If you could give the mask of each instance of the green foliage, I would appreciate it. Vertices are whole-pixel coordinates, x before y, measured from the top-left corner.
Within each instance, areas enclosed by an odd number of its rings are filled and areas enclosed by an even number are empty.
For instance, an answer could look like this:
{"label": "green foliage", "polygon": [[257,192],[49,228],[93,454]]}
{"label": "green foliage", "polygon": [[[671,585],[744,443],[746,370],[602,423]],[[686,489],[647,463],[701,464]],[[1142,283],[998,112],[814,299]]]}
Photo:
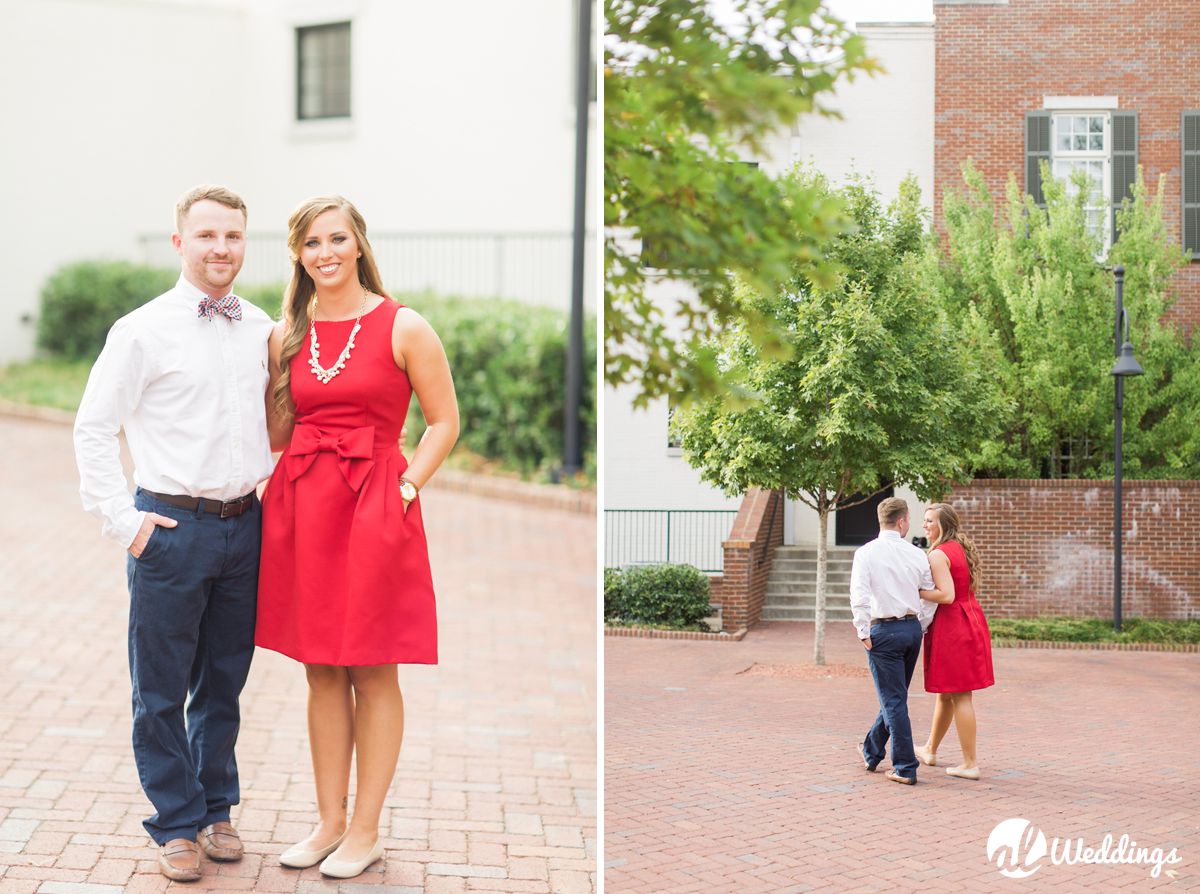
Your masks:
{"label": "green foliage", "polygon": [[1006,406],[976,359],[973,328],[951,320],[935,297],[932,301],[923,282],[934,247],[926,232],[916,180],[906,180],[896,201],[885,210],[869,185],[858,179],[836,192],[820,174],[798,171],[793,174],[805,190],[828,196],[838,193],[856,227],[824,243],[820,250],[840,266],[841,274],[829,288],[811,280],[802,264],[784,290],[764,294],[747,283],[738,288],[739,299],[785,331],[790,352],[783,358],[768,355],[744,325],[735,323],[705,346],[722,359],[723,371],[758,399],[741,404],[719,396],[701,399],[675,413],[685,455],[705,480],[733,496],[753,486],[783,490],[817,510],[822,517],[893,484],[909,485],[921,498],[939,497],[951,483],[970,477],[969,448],[1002,426]]}
{"label": "green foliage", "polygon": [[667,627],[682,628],[694,626],[710,613],[710,584],[707,576],[691,565],[659,564],[616,569],[606,568],[604,578],[604,614],[606,621],[621,623],[643,623]]}
{"label": "green foliage", "polygon": [[[735,321],[768,353],[786,351],[786,338],[756,308],[737,301],[730,287],[731,272],[764,293],[774,291],[801,263],[815,281],[829,283],[834,273],[820,257],[819,246],[847,225],[833,196],[806,190],[802,183],[738,163],[738,146],[758,151],[767,136],[792,126],[803,113],[835,114],[823,104],[840,80],[880,69],[866,54],[864,41],[823,9],[820,0],[738,0],[731,12],[745,27],[715,20],[707,6],[686,0],[606,0],[604,147],[605,183],[605,378],[610,383],[636,383],[639,406],[659,395],[688,392],[715,393],[723,384],[717,358],[702,344],[706,335]],[[651,298],[646,285],[665,278]],[[638,240],[642,240],[646,258],[639,257]],[[659,268],[649,274],[646,261]]]}
{"label": "green foliage", "polygon": [[103,347],[109,329],[117,319],[172,287],[178,277],[178,272],[119,261],[94,260],[72,263],[58,269],[46,282],[41,292],[41,305],[37,326],[36,343],[39,348],[67,359],[93,360]]}
{"label": "green foliage", "polygon": [[[561,465],[563,454],[568,316],[562,311],[507,301],[419,296],[397,296],[427,318],[443,341],[455,379],[462,422],[461,444],[469,450],[523,473],[545,472]],[[53,274],[45,286],[39,326],[39,347],[84,362],[82,378],[72,364],[51,364],[52,371],[63,365],[65,372],[34,388],[23,365],[4,372],[0,382],[16,399],[76,409],[86,378],[86,369],[102,348],[109,328],[119,317],[172,287],[179,273],[108,261],[72,263]],[[594,321],[585,321],[581,414],[583,463],[585,476],[594,481],[596,458],[596,345]],[[283,284],[237,287],[237,293],[278,320]],[[415,445],[425,427],[415,401],[409,420],[409,443]],[[39,375],[48,370],[38,365]]]}
{"label": "green foliage", "polygon": [[1022,640],[1072,642],[1159,643],[1176,644],[1200,643],[1200,620],[1174,621],[1134,618],[1123,619],[1121,632],[1116,634],[1110,620],[1095,618],[1051,617],[1028,619],[989,619],[989,626],[993,640]]}
{"label": "green foliage", "polygon": [[65,360],[57,358],[41,358],[33,360],[10,364],[0,369],[0,398],[18,403],[49,407],[73,412],[77,410],[86,384],[92,360]]}
{"label": "green foliage", "polygon": [[281,309],[283,294],[285,287],[283,282],[261,285],[238,285],[235,290],[237,295],[255,305],[265,312],[274,320],[281,320]]}
{"label": "green foliage", "polygon": [[[428,294],[398,297],[428,320],[443,342],[455,381],[462,425],[460,443],[468,449],[526,473],[542,471],[561,465],[563,454],[568,316],[562,311],[507,301],[436,297]],[[583,418],[582,449],[585,469],[594,473],[596,424],[595,349],[595,323],[585,321],[581,414]],[[409,416],[409,443],[416,444],[425,427],[415,400]]]}
{"label": "green foliage", "polygon": [[[1085,225],[1086,188],[1072,190],[1043,171],[1046,208],[1039,208],[1008,179],[1006,216],[999,220],[981,174],[968,162],[964,167],[965,191],[945,196],[944,215],[948,239],[945,261],[928,267],[928,284],[960,319],[970,321],[980,358],[1017,406],[1011,422],[997,437],[985,439],[973,448],[971,460],[985,476],[1106,478],[1112,475],[1114,286],[1112,275],[1096,260],[1103,247]],[[1171,279],[1183,262],[1181,250],[1166,232],[1162,217],[1163,185],[1151,196],[1139,171],[1133,199],[1118,212],[1120,237],[1109,253],[1107,264],[1126,266],[1125,300],[1135,351],[1147,374],[1125,385],[1125,473],[1132,477],[1191,478],[1200,472],[1200,431],[1193,422],[1200,399],[1200,362],[1175,325],[1163,320],[1172,303]]]}

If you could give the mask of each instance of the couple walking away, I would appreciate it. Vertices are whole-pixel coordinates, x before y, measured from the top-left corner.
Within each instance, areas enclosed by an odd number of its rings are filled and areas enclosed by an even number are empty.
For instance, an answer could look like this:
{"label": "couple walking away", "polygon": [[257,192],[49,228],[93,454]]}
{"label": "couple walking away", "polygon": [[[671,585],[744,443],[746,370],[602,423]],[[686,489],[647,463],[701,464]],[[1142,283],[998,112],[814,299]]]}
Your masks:
{"label": "couple walking away", "polygon": [[[308,720],[318,815],[312,835],[280,855],[283,866],[316,866],[329,877],[352,877],[383,856],[378,826],[404,735],[397,663],[437,663],[435,604],[418,494],[458,439],[458,410],[448,363],[437,335],[419,315],[386,296],[359,211],[338,195],[303,202],[289,219],[288,245],[293,263],[279,324],[232,293],[245,254],[246,205],[224,186],[200,186],[186,193],[176,206],[173,243],[183,263],[177,285],[115,323],[89,378],[73,432],[84,507],[102,518],[104,532],[127,549],[134,758],[141,784],[156,813],[143,824],[158,846],[161,873],[178,882],[201,878],[201,848],[212,861],[239,860],[244,847],[230,820],[230,808],[240,802],[235,747],[240,724],[239,701],[256,644],[304,662],[309,685]],[[409,464],[398,439],[414,392],[429,425]],[[134,464],[136,492],[130,495],[121,464],[118,434],[123,427]],[[353,818],[348,821],[349,775],[357,756],[357,792]],[[256,487],[271,477],[261,505]],[[284,451],[272,472],[272,451]]]}
{"label": "couple walking away", "polygon": [[[866,769],[873,773],[885,756],[889,737],[892,745],[892,769],[885,774],[888,779],[908,786],[916,783],[918,761],[932,767],[937,764],[937,749],[953,721],[957,728],[964,762],[946,769],[948,775],[969,779],[980,779],[976,753],[976,723],[971,691],[994,685],[989,629],[975,594],[980,572],[978,554],[972,542],[962,531],[959,515],[950,504],[936,503],[926,510],[923,525],[930,547],[929,554],[905,540],[909,530],[909,509],[904,499],[887,498],[878,505],[879,537],[855,551],[851,576],[851,602],[853,622],[866,651],[880,706],[879,713],[858,750]],[[925,691],[938,694],[926,746],[914,749],[907,703],[908,691],[924,634],[924,669]]]}

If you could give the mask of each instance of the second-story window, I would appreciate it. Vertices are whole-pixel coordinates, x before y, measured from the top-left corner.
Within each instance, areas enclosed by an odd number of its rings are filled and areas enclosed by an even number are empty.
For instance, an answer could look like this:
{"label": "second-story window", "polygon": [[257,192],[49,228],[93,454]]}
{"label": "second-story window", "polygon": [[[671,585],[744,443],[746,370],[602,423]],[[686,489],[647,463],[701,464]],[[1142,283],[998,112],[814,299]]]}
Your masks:
{"label": "second-story window", "polygon": [[307,120],[351,117],[351,55],[350,22],[342,22],[297,28],[297,120]]}
{"label": "second-story window", "polygon": [[1110,173],[1108,169],[1110,156],[1109,141],[1109,117],[1105,114],[1055,114],[1052,120],[1052,171],[1054,178],[1065,181],[1068,194],[1074,196],[1078,191],[1075,175],[1076,171],[1082,171],[1088,183],[1088,196],[1085,202],[1085,212],[1088,229],[1094,233],[1106,249],[1111,243],[1108,220]]}

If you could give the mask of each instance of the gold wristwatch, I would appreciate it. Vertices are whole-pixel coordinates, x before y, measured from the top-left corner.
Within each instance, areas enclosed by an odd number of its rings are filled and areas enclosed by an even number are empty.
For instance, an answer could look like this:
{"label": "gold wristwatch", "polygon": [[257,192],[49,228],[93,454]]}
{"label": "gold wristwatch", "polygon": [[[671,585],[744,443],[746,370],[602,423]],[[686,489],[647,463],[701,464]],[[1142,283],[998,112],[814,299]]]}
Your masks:
{"label": "gold wristwatch", "polygon": [[399,478],[399,488],[402,498],[406,502],[412,502],[416,497],[418,493],[418,488],[410,481],[404,478]]}

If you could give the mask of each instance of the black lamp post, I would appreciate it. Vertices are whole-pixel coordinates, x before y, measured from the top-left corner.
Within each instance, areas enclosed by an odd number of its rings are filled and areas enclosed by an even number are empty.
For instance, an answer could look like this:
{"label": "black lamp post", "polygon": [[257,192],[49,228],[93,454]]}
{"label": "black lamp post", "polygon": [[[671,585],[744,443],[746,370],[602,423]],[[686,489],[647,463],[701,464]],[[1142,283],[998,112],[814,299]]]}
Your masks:
{"label": "black lamp post", "polygon": [[1123,429],[1122,425],[1124,386],[1124,377],[1142,375],[1144,371],[1134,356],[1129,334],[1129,321],[1123,306],[1124,266],[1114,267],[1115,276],[1116,310],[1114,345],[1117,359],[1111,371],[1115,381],[1115,439],[1114,472],[1114,629],[1119,633],[1122,628],[1122,525]]}

